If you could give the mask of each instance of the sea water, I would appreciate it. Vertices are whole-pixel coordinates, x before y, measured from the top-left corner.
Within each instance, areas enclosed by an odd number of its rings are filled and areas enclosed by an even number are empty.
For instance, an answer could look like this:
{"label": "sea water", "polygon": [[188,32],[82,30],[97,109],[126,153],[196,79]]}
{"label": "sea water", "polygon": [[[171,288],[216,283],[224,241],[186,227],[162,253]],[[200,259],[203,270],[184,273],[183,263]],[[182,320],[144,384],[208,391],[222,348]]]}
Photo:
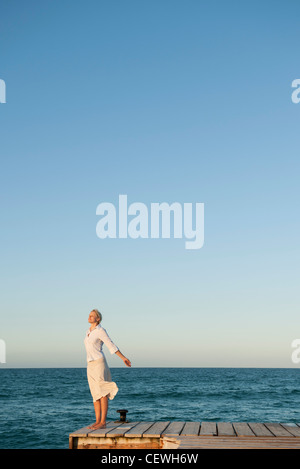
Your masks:
{"label": "sea water", "polygon": [[[300,423],[300,369],[232,368],[134,368],[111,368],[112,379],[118,384],[119,391],[115,398],[109,402],[107,420],[119,420],[118,409],[128,409],[127,419],[133,421],[195,421],[264,422]],[[85,368],[73,368],[9,369],[1,368],[0,373],[0,449],[56,448],[60,449],[68,448],[68,437],[69,433],[94,422],[94,408],[87,381]]]}

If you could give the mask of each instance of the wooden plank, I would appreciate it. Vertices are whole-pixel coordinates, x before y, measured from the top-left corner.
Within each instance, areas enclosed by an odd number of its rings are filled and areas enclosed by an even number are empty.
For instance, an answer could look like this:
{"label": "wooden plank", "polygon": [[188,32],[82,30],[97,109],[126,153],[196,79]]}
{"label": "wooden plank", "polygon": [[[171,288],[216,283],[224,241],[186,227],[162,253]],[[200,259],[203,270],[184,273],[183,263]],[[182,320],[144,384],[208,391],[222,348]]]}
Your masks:
{"label": "wooden plank", "polygon": [[218,422],[217,424],[217,428],[218,436],[230,436],[235,437],[236,435],[232,424],[228,422]]}
{"label": "wooden plank", "polygon": [[80,428],[80,429],[73,432],[68,436],[72,437],[86,437],[90,431],[92,430],[87,427],[89,426],[87,426]]}
{"label": "wooden plank", "polygon": [[200,434],[202,436],[216,436],[217,434],[217,427],[216,422],[203,422],[201,423]]}
{"label": "wooden plank", "polygon": [[300,436],[300,427],[295,424],[281,424],[284,428],[290,432],[293,436],[298,437]]}
{"label": "wooden plank", "polygon": [[249,426],[246,422],[233,422],[233,424],[232,424],[236,433],[238,437],[250,436],[255,437],[255,435]]}
{"label": "wooden plank", "polygon": [[197,435],[199,434],[200,426],[200,422],[186,422],[181,432],[181,435]]}
{"label": "wooden plank", "polygon": [[153,426],[152,426],[147,430],[143,433],[143,437],[154,437],[159,438],[164,431],[170,423],[169,421],[163,421],[159,422],[155,422]]}
{"label": "wooden plank", "polygon": [[300,438],[290,437],[271,437],[273,438],[265,437],[245,437],[241,438],[225,437],[220,436],[216,437],[208,437],[210,436],[202,437],[201,436],[195,437],[179,437],[180,441],[178,449],[197,449],[195,448],[202,449],[300,449]]}
{"label": "wooden plank", "polygon": [[[203,437],[204,442],[201,447],[212,447],[216,438],[219,442],[217,447],[228,447],[228,438],[237,437],[232,439],[241,440],[245,440],[245,442],[240,442],[232,443],[233,447],[238,447],[238,443],[244,447],[255,447],[255,443],[251,443],[250,439],[256,440],[260,438],[259,447],[283,447],[285,447],[282,440],[286,439],[286,444],[290,447],[294,438],[296,445],[300,445],[300,424],[286,423],[234,422],[201,422],[181,422],[175,421],[171,422],[167,421],[147,422],[131,422],[123,423],[111,421],[107,423],[106,427],[97,430],[93,430],[86,427],[77,430],[69,435],[69,442],[70,448],[78,448],[80,438],[82,446],[84,440],[91,448],[97,439],[92,437],[100,437],[107,438],[107,447],[112,444],[109,440],[116,437],[123,438],[131,438],[128,446],[144,443],[137,441],[143,437],[145,445],[151,444],[151,438],[170,437],[170,444],[174,445],[182,439],[193,447],[197,447],[199,438]],[[103,444],[100,443],[101,447],[106,444],[103,439]],[[175,438],[174,442],[171,437]],[[265,442],[270,439],[269,443]]]}
{"label": "wooden plank", "polygon": [[171,424],[167,427],[163,433],[163,434],[171,436],[178,436],[181,432],[185,424],[185,422],[181,422],[173,421],[175,422],[171,422]]}
{"label": "wooden plank", "polygon": [[110,430],[106,435],[106,437],[120,437],[124,436],[125,433],[130,430],[140,422],[130,422],[119,425],[118,427],[117,427]]}
{"label": "wooden plank", "polygon": [[254,422],[256,423],[248,423],[249,426],[254,433],[257,437],[270,437],[274,436],[263,423],[258,423]]}
{"label": "wooden plank", "polygon": [[128,438],[138,437],[142,437],[143,433],[149,429],[154,424],[153,420],[152,422],[140,422],[134,427],[124,434],[124,437],[130,437]]}
{"label": "wooden plank", "polygon": [[74,449],[74,439],[70,434],[69,437],[69,449]]}
{"label": "wooden plank", "polygon": [[276,437],[280,437],[291,436],[291,433],[280,425],[279,423],[265,423],[265,425]]}

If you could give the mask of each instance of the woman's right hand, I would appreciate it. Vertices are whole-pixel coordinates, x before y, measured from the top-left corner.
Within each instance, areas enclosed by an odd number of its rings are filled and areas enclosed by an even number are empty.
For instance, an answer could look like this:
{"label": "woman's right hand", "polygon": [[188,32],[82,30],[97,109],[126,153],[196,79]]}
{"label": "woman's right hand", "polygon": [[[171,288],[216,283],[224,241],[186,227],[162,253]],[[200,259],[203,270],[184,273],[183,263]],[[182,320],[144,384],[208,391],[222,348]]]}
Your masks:
{"label": "woman's right hand", "polygon": [[127,367],[131,367],[131,363],[129,359],[125,357],[123,361],[124,361],[124,362]]}

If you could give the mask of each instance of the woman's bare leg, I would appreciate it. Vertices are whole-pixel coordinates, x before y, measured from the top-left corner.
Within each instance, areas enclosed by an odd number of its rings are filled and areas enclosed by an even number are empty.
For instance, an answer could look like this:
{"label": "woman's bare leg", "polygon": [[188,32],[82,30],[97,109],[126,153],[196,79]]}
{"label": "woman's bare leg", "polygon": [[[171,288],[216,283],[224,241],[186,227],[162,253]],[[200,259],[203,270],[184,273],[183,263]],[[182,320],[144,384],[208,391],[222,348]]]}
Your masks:
{"label": "woman's bare leg", "polygon": [[94,429],[103,428],[107,427],[106,426],[106,421],[108,406],[108,398],[109,397],[105,396],[94,402],[94,406],[96,418],[96,422],[88,428]]}
{"label": "woman's bare leg", "polygon": [[88,427],[89,428],[94,429],[96,425],[100,423],[101,419],[101,401],[100,399],[94,402],[94,408],[95,412],[96,422]]}
{"label": "woman's bare leg", "polygon": [[108,396],[105,396],[101,398],[101,423],[104,427],[106,424],[106,420],[108,408]]}

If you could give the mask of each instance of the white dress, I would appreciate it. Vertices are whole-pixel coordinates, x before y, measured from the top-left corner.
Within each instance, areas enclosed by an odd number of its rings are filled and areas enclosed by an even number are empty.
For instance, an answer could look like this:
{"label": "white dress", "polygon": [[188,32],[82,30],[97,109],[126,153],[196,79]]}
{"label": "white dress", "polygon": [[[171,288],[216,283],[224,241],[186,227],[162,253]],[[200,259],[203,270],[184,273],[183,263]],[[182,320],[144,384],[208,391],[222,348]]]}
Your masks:
{"label": "white dress", "polygon": [[111,400],[114,398],[118,391],[116,383],[112,381],[111,374],[104,354],[102,349],[103,343],[107,346],[111,354],[115,353],[119,348],[112,342],[104,328],[100,324],[91,331],[87,330],[84,342],[87,354],[87,375],[90,391],[94,402],[102,397],[107,396]]}

